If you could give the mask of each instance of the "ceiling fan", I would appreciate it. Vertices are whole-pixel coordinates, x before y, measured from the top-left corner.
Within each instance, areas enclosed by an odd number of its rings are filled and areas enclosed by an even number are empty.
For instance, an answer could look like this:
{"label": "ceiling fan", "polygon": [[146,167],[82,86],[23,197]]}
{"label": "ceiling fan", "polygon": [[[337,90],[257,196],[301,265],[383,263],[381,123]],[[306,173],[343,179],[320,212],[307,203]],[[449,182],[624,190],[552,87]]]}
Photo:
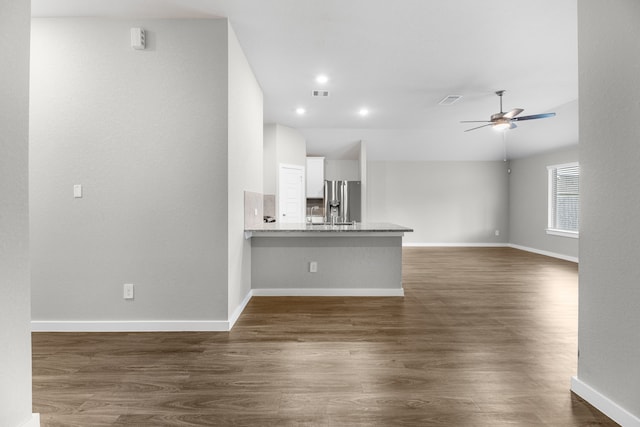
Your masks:
{"label": "ceiling fan", "polygon": [[508,112],[502,112],[502,97],[505,91],[506,90],[499,90],[494,93],[500,97],[500,112],[492,115],[488,121],[461,121],[461,123],[487,123],[480,126],[465,130],[467,132],[491,125],[496,130],[503,130],[517,128],[515,122],[520,121],[553,117],[557,114],[553,113],[547,113],[518,117],[517,116],[525,110],[519,108],[515,108]]}

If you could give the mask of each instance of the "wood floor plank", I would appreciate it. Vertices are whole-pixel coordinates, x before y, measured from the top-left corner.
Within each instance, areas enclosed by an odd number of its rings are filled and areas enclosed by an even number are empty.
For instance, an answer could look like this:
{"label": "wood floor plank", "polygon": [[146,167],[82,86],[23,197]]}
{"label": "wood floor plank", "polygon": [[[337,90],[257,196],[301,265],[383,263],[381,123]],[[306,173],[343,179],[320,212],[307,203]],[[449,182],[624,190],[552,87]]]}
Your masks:
{"label": "wood floor plank", "polygon": [[42,427],[75,426],[502,426],[612,426],[617,425],[569,390],[570,377],[576,373],[578,280],[576,264],[508,248],[404,248],[403,253],[403,282],[406,297],[254,297],[230,333],[33,333],[33,410],[41,413]]}

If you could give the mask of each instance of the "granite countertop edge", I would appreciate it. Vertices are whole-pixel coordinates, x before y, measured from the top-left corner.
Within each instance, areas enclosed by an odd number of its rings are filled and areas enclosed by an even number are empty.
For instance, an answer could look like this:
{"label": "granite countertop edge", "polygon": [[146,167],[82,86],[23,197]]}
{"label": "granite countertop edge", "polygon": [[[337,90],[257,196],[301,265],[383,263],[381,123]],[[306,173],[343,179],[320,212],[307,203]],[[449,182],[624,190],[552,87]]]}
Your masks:
{"label": "granite countertop edge", "polygon": [[306,232],[312,233],[317,232],[323,233],[328,232],[414,232],[411,228],[391,223],[358,223],[355,225],[338,225],[334,226],[321,224],[291,223],[265,223],[260,226],[246,228],[245,232]]}

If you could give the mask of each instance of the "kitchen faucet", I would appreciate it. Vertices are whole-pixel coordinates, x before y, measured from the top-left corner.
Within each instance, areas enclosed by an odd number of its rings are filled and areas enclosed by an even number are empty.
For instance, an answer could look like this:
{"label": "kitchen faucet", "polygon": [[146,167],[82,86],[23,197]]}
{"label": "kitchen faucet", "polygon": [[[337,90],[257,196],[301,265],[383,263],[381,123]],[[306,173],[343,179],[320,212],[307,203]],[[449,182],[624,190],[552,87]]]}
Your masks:
{"label": "kitchen faucet", "polygon": [[313,223],[313,219],[314,209],[320,209],[316,206],[311,206],[313,207],[309,208],[307,219],[307,221],[310,225],[311,224]]}

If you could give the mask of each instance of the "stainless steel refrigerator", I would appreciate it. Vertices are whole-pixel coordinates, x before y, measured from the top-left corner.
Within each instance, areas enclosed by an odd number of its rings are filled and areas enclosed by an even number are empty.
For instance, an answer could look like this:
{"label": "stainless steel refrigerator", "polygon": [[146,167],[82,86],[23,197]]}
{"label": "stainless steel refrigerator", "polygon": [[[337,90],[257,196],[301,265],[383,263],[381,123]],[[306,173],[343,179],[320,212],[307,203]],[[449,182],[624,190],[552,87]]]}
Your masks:
{"label": "stainless steel refrigerator", "polygon": [[325,216],[324,221],[331,222],[333,216],[337,217],[335,221],[340,223],[357,221],[361,221],[361,181],[334,181],[326,180],[324,184],[324,208]]}

